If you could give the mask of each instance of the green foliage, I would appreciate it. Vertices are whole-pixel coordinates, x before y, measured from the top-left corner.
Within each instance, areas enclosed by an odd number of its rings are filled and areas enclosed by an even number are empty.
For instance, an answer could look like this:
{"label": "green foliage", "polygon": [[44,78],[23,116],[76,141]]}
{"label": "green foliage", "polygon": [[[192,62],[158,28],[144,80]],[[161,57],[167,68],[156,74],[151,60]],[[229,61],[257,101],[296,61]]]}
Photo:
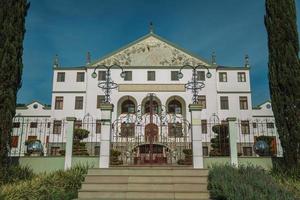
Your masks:
{"label": "green foliage", "polygon": [[113,165],[120,165],[124,163],[120,160],[119,159],[120,154],[121,156],[121,152],[117,150],[111,149],[110,152],[110,164]]}
{"label": "green foliage", "polygon": [[0,171],[0,185],[6,184],[9,183],[17,182],[23,180],[27,180],[32,179],[34,175],[33,170],[26,166],[11,166],[5,171]]}
{"label": "green foliage", "polygon": [[88,137],[89,133],[89,131],[84,129],[78,128],[79,129],[74,129],[74,140],[82,140]]}
{"label": "green foliage", "polygon": [[0,164],[1,170],[7,170],[9,162],[8,157],[8,153],[10,145],[10,135],[12,127],[12,120],[15,114],[16,106],[16,98],[18,89],[21,87],[21,78],[23,65],[22,64],[23,42],[25,31],[25,18],[29,5],[26,0],[20,0],[16,1],[0,1],[0,114]]}
{"label": "green foliage", "polygon": [[215,166],[211,168],[209,172],[208,183],[208,188],[210,192],[211,199],[218,200],[259,200],[276,200],[280,199],[289,200],[294,200],[294,197],[292,193],[288,191],[276,182],[274,178],[261,168],[250,166],[243,166],[236,168],[232,166],[227,165],[225,166]]}
{"label": "green foliage", "polygon": [[87,130],[78,128],[74,130],[73,143],[73,155],[89,155],[88,151],[87,153],[86,143],[80,141],[88,137],[89,133],[89,131]]}
{"label": "green foliage", "polygon": [[210,152],[210,156],[229,156],[229,131],[228,124],[219,124],[213,126],[212,129],[213,132],[216,133],[215,137],[211,139],[211,145],[212,149]]}
{"label": "green foliage", "polygon": [[186,155],[192,155],[192,149],[183,149],[183,153]]}
{"label": "green foliage", "polygon": [[87,166],[77,166],[66,171],[60,170],[52,173],[46,174],[41,174],[37,176],[30,180],[24,181],[19,182],[14,184],[9,184],[2,187],[0,191],[0,197],[1,195],[7,200],[16,200],[33,199],[46,200],[59,199],[70,200],[76,198],[78,189],[79,189],[87,171]]}
{"label": "green foliage", "polygon": [[299,41],[296,20],[296,9],[294,0],[266,0],[266,7],[265,24],[268,35],[269,61],[268,65],[269,71],[269,84],[272,104],[272,108],[275,118],[276,125],[283,150],[283,154],[285,161],[283,164],[289,167],[294,167],[299,165],[300,153],[300,120],[299,116],[300,110],[300,74],[299,49]]}

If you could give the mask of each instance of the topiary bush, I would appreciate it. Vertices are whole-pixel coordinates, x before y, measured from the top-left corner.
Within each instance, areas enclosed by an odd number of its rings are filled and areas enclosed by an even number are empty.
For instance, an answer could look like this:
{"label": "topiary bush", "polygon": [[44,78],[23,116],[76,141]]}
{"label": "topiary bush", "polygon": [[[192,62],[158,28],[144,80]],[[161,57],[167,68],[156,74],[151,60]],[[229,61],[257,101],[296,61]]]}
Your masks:
{"label": "topiary bush", "polygon": [[86,147],[86,143],[81,141],[89,136],[89,132],[88,130],[77,128],[79,129],[74,129],[73,144],[73,155],[89,155],[89,154]]}
{"label": "topiary bush", "polygon": [[251,166],[243,166],[236,168],[232,166],[227,165],[225,166],[215,166],[211,168],[209,172],[208,183],[208,187],[210,194],[211,199],[218,200],[259,200],[293,200],[295,199],[292,193],[289,192],[278,184],[273,178],[273,177],[260,168]]}
{"label": "topiary bush", "polygon": [[77,166],[66,171],[61,170],[47,174],[41,174],[31,179],[32,180],[23,181],[13,184],[8,184],[3,186],[0,191],[0,197],[1,197],[7,200],[22,200],[26,199],[53,200],[59,199],[69,200],[73,199],[77,197],[77,192],[81,185],[82,181],[83,181],[88,168],[87,166]]}

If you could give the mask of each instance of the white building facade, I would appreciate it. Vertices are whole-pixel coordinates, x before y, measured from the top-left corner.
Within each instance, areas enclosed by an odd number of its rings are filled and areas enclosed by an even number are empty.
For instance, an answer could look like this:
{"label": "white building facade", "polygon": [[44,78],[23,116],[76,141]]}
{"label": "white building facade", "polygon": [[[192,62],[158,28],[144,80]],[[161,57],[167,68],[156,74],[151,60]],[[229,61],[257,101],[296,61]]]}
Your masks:
{"label": "white building facade", "polygon": [[[170,145],[176,142],[183,144],[183,150],[191,140],[190,126],[192,121],[189,106],[192,102],[193,93],[184,86],[192,79],[192,69],[187,67],[181,70],[183,76],[180,80],[177,75],[183,66],[202,66],[197,69],[197,81],[206,86],[198,92],[198,104],[202,105],[201,118],[201,131],[203,151],[203,156],[209,156],[212,149],[210,140],[217,135],[212,131],[212,126],[223,123],[230,117],[237,118],[237,124],[240,128],[237,142],[240,156],[256,156],[252,147],[259,136],[263,135],[272,137],[272,156],[280,156],[282,151],[276,129],[270,102],[265,103],[254,109],[252,103],[250,77],[250,68],[247,58],[243,67],[231,67],[218,65],[213,55],[211,61],[207,61],[167,41],[154,33],[150,33],[111,54],[93,62],[88,59],[86,66],[76,67],[62,67],[55,63],[53,70],[53,80],[51,108],[36,102],[17,108],[16,115],[14,122],[12,155],[26,155],[26,147],[22,144],[32,136],[41,141],[44,149],[44,155],[59,155],[63,153],[65,138],[64,124],[66,117],[76,117],[75,128],[83,128],[90,131],[89,137],[85,141],[91,155],[98,155],[100,150],[101,120],[101,104],[105,102],[105,91],[97,87],[99,83],[107,81],[107,72],[103,65],[108,66],[117,65],[122,67],[125,74],[124,79],[119,74],[123,71],[118,67],[111,67],[111,80],[119,86],[112,90],[110,96],[110,102],[114,107],[111,117],[112,128],[111,135],[112,146],[123,141],[118,150],[126,149],[125,153],[141,154],[140,150],[132,150],[139,145],[145,145],[147,141],[146,128],[149,123],[154,123],[158,129],[153,142],[158,145],[156,155],[174,154],[175,150]],[[149,112],[149,104],[151,104],[154,112],[151,120]],[[179,135],[173,133],[177,125],[181,131]],[[135,144],[128,150],[126,146],[130,145],[130,141]],[[171,160],[163,162],[177,162],[172,158],[165,158]],[[210,79],[206,76],[208,70],[211,75]],[[121,135],[126,130],[126,139]],[[92,77],[94,71],[97,75],[96,79]],[[130,124],[126,128],[122,123]],[[143,137],[138,139],[137,135]]]}

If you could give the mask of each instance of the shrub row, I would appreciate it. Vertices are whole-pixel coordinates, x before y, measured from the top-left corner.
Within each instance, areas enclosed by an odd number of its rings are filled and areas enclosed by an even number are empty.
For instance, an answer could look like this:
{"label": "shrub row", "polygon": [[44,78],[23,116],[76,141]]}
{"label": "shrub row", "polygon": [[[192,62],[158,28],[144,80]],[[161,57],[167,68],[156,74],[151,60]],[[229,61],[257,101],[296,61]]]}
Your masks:
{"label": "shrub row", "polygon": [[81,184],[87,171],[87,167],[79,166],[78,166],[66,171],[61,170],[47,174],[40,174],[30,180],[22,181],[12,184],[8,184],[3,186],[0,191],[0,200],[1,198],[8,200],[29,200],[33,199],[38,200],[58,200],[65,199],[63,200],[73,199],[77,197],[77,191],[81,186]]}
{"label": "shrub row", "polygon": [[28,167],[24,166],[12,166],[5,170],[0,170],[0,186],[8,183],[12,183],[17,182],[23,180],[28,180],[32,179],[34,175],[33,170]]}
{"label": "shrub row", "polygon": [[218,200],[259,200],[295,200],[294,196],[275,181],[274,178],[261,168],[250,166],[242,166],[237,168],[227,165],[225,166],[215,166],[210,169],[208,181],[209,181],[208,186],[209,192],[210,190],[211,199]]}

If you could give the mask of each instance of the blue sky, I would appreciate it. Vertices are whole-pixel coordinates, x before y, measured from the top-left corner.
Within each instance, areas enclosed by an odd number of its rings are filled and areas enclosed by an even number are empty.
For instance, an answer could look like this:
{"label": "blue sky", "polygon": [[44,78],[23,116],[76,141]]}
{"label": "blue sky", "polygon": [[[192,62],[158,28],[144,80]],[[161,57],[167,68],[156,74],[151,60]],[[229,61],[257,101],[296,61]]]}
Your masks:
{"label": "blue sky", "polygon": [[[18,103],[28,103],[35,99],[50,105],[51,100],[52,80],[52,66],[54,55],[58,54],[62,66],[79,66],[85,64],[86,52],[91,51],[92,60],[99,58],[131,42],[148,33],[150,20],[154,23],[155,33],[168,40],[206,59],[210,59],[211,52],[215,51],[217,56],[217,63],[221,65],[238,66],[243,66],[245,54],[249,54],[251,66],[251,77],[252,99],[254,106],[269,98],[267,71],[268,54],[267,49],[267,36],[263,20],[265,10],[263,0],[153,0],[36,0],[31,0],[31,6],[26,19],[26,29],[23,60],[24,66],[22,87],[18,94]],[[299,1],[297,7],[298,13],[300,9]],[[298,21],[298,32],[300,26]]]}

